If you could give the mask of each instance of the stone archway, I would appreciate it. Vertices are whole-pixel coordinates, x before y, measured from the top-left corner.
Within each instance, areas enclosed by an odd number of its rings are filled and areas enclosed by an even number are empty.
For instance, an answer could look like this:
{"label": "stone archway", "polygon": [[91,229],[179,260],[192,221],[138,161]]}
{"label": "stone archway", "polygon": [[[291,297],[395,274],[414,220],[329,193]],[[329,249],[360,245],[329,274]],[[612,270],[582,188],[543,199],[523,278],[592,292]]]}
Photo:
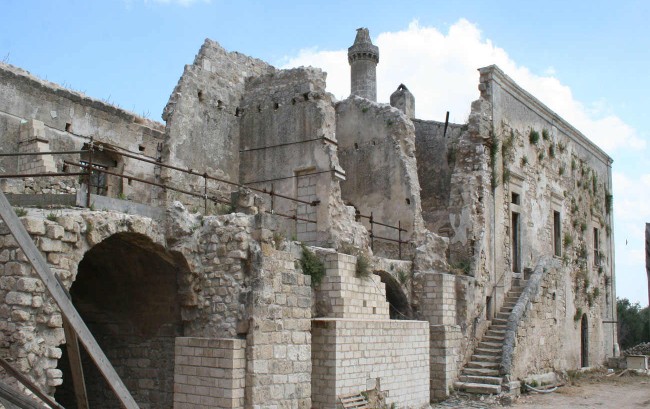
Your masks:
{"label": "stone archway", "polygon": [[378,275],[383,283],[385,284],[386,292],[386,299],[389,303],[389,311],[391,319],[412,319],[412,310],[407,296],[402,286],[394,276],[385,271],[375,271],[374,274]]}
{"label": "stone archway", "polygon": [[[181,307],[179,301],[179,281],[188,268],[182,256],[169,253],[145,235],[136,233],[117,233],[105,239],[86,252],[78,266],[77,276],[70,289],[73,303],[129,390],[142,408],[171,408],[173,404],[174,341],[176,337],[182,335]],[[82,361],[90,405],[94,408],[111,408],[120,406],[113,393],[88,356],[82,352]],[[63,372],[64,383],[56,390],[55,398],[66,407],[76,407],[67,356],[64,354],[58,365]]]}

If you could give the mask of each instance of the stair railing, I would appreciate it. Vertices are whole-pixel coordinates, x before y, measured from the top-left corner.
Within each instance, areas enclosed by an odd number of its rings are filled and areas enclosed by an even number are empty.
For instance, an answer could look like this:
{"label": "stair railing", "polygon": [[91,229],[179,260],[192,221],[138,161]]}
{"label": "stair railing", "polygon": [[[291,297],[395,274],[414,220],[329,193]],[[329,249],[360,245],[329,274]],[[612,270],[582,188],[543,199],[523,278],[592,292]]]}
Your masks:
{"label": "stair railing", "polygon": [[527,281],[526,286],[513,309],[508,319],[505,334],[503,346],[502,358],[499,369],[501,375],[507,375],[511,373],[517,331],[520,323],[522,321],[529,309],[533,299],[537,296],[543,279],[546,272],[549,268],[559,268],[559,262],[549,257],[542,257],[539,260],[529,280]]}

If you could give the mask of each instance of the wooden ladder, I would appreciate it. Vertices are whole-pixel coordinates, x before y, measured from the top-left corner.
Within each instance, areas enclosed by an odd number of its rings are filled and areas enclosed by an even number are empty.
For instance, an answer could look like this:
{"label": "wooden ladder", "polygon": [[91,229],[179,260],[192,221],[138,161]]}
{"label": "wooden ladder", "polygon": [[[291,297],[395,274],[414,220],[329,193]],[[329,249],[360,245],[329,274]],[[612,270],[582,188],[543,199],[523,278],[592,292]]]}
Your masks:
{"label": "wooden ladder", "polygon": [[354,394],[342,396],[338,396],[342,404],[344,409],[368,409],[368,403],[365,397],[360,393],[358,394]]}

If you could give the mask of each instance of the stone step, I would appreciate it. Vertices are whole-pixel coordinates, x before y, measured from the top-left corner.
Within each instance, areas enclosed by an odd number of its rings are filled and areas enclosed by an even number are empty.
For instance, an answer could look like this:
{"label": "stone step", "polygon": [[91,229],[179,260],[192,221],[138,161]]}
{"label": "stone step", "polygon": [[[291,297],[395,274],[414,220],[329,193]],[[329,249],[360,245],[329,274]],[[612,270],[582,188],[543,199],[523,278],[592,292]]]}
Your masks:
{"label": "stone step", "polygon": [[504,343],[494,342],[481,341],[478,345],[479,348],[483,348],[496,349],[501,350]]}
{"label": "stone step", "polygon": [[474,368],[493,369],[498,369],[500,363],[496,362],[488,362],[472,361],[468,363],[467,362],[466,368]]}
{"label": "stone step", "polygon": [[455,389],[458,390],[470,393],[479,394],[497,394],[501,393],[501,385],[496,385],[477,383],[473,383],[455,382],[454,385]]}
{"label": "stone step", "polygon": [[476,362],[499,362],[501,358],[500,355],[489,355],[475,354],[471,356],[471,361]]}
{"label": "stone step", "polygon": [[495,326],[491,326],[489,327],[487,333],[486,331],[486,335],[504,335],[506,331],[506,326],[504,325],[502,326],[497,327]]}
{"label": "stone step", "polygon": [[485,376],[465,375],[461,375],[459,378],[459,382],[470,383],[488,384],[495,385],[501,385],[503,379],[499,377]]}
{"label": "stone step", "polygon": [[489,342],[500,343],[502,344],[505,338],[503,334],[499,335],[490,335],[486,334],[482,339],[484,341]]}
{"label": "stone step", "polygon": [[498,369],[475,368],[464,368],[462,372],[463,375],[487,376],[499,376],[499,372]]}
{"label": "stone step", "polygon": [[491,324],[490,328],[496,328],[498,327],[501,328],[506,328],[507,326],[507,319],[499,318],[493,318],[492,321],[492,326]]}
{"label": "stone step", "polygon": [[474,352],[479,355],[488,355],[492,356],[501,357],[502,353],[502,349],[496,348],[485,348],[477,347]]}

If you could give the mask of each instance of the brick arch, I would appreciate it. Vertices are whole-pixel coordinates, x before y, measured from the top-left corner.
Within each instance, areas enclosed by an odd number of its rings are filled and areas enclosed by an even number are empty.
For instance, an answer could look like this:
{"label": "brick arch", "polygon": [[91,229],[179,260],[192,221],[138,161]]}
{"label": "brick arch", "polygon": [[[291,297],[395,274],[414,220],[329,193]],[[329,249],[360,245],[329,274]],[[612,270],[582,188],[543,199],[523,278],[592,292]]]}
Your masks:
{"label": "brick arch", "polygon": [[[158,233],[158,226],[149,219],[136,217],[110,218],[89,216],[84,218],[86,225],[84,246],[80,246],[80,252],[85,249],[68,283],[73,303],[138,403],[146,405],[154,403],[158,407],[171,407],[173,396],[174,341],[176,337],[184,335],[183,309],[192,308],[197,299],[192,290],[193,275],[182,253],[168,251],[164,244],[164,237]],[[85,353],[82,357],[91,407],[104,408],[119,406],[110,389]],[[56,398],[68,407],[75,407],[66,349],[62,345],[63,355],[58,367],[63,371],[63,385],[57,388]]]}

